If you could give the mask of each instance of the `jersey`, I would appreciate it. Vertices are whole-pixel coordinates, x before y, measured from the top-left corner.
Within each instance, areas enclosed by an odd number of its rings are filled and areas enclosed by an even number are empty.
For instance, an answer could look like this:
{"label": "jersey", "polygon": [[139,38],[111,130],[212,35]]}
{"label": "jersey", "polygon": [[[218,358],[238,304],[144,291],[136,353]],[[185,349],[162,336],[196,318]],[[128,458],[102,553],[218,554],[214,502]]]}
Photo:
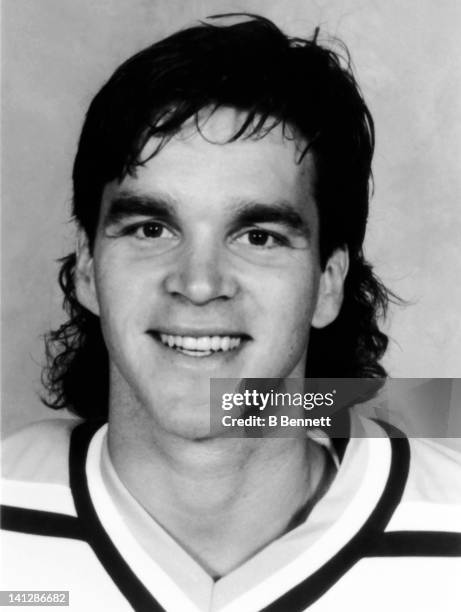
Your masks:
{"label": "jersey", "polygon": [[[331,485],[304,522],[280,537],[232,572],[214,581],[130,495],[112,467],[107,448],[107,425],[83,423],[62,420],[38,423],[12,436],[4,445],[2,492],[2,590],[69,590],[70,610],[201,612],[329,612],[341,609],[358,611],[459,611],[461,607],[461,454],[431,440],[389,437],[386,426],[354,416],[350,438],[340,451],[339,468]],[[363,437],[353,435],[358,422],[368,431]]]}

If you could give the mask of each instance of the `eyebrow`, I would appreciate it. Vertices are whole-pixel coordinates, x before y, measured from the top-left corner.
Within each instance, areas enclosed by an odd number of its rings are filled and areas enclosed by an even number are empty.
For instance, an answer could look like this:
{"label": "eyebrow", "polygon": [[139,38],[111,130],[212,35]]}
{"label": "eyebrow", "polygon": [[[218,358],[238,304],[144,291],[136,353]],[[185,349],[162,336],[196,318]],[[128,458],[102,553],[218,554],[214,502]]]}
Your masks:
{"label": "eyebrow", "polygon": [[[231,225],[234,230],[247,226],[263,223],[275,223],[280,224],[295,232],[308,238],[312,235],[312,228],[291,202],[282,200],[270,203],[265,203],[254,201],[245,201],[239,203],[236,210],[232,215]],[[129,217],[137,216],[154,217],[158,220],[174,224],[179,224],[179,220],[173,203],[166,196],[153,196],[145,194],[126,193],[122,192],[111,200],[109,207],[103,222],[106,227],[120,222]]]}
{"label": "eyebrow", "polygon": [[110,201],[109,208],[104,219],[104,225],[107,226],[118,223],[123,220],[130,217],[137,216],[154,217],[159,220],[172,223],[177,221],[177,216],[173,205],[165,197],[155,197],[142,194],[122,193],[116,196]]}

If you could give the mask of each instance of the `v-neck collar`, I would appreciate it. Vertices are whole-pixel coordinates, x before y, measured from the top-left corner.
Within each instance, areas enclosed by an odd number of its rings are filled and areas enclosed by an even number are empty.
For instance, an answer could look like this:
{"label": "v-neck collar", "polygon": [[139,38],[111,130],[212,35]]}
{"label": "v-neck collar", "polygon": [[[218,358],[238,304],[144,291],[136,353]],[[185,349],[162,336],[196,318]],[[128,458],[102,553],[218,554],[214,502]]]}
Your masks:
{"label": "v-neck collar", "polygon": [[104,453],[107,425],[100,428],[86,424],[79,425],[73,432],[70,452],[71,486],[78,515],[86,530],[88,541],[104,567],[135,610],[164,610],[238,612],[245,610],[278,612],[304,610],[334,584],[366,551],[383,532],[403,492],[409,465],[408,440],[384,437],[381,426],[373,422],[354,418],[351,436],[338,472],[328,491],[314,508],[305,522],[267,546],[245,563],[216,582],[152,519],[122,485]]}

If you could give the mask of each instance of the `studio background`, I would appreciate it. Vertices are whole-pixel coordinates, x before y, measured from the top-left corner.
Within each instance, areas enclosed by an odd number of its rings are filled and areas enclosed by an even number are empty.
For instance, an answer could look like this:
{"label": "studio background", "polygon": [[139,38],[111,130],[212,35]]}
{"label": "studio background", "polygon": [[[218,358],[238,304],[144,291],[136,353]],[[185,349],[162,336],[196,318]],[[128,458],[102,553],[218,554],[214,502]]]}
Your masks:
{"label": "studio background", "polygon": [[43,362],[43,333],[63,321],[56,260],[73,249],[73,229],[69,222],[71,199],[71,168],[84,113],[96,91],[124,59],[157,39],[210,14],[238,11],[259,13],[272,19],[289,34],[309,37],[318,24],[321,28],[320,40],[330,34],[342,38],[350,49],[359,82],[376,122],[377,143],[374,167],[375,187],[365,251],[384,283],[410,303],[405,308],[392,307],[386,328],[392,340],[384,363],[393,377],[461,377],[461,282],[460,224],[461,97],[460,42],[461,4],[455,0],[208,0],[2,0],[2,22],[2,418],[4,435],[28,422],[58,415],[40,404],[40,373]]}

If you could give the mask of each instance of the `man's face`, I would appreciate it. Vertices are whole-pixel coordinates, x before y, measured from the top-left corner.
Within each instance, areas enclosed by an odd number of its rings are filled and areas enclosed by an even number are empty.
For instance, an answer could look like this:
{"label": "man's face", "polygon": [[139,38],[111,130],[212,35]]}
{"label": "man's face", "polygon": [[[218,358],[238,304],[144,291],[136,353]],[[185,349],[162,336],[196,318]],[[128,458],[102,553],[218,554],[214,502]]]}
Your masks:
{"label": "man's face", "polygon": [[[329,318],[322,282],[330,272],[321,273],[318,252],[318,216],[313,196],[314,166],[309,154],[299,164],[299,144],[284,137],[279,127],[260,139],[244,139],[221,145],[234,131],[239,119],[235,111],[228,109],[215,112],[203,128],[204,137],[189,125],[132,176],[105,186],[93,254],[84,246],[80,255],[77,288],[80,301],[100,317],[110,359],[111,406],[122,402],[127,410],[147,412],[161,429],[187,436],[204,436],[209,426],[209,378],[303,377],[310,326],[317,318],[319,327]],[[146,154],[155,145],[155,141],[147,144]]]}

